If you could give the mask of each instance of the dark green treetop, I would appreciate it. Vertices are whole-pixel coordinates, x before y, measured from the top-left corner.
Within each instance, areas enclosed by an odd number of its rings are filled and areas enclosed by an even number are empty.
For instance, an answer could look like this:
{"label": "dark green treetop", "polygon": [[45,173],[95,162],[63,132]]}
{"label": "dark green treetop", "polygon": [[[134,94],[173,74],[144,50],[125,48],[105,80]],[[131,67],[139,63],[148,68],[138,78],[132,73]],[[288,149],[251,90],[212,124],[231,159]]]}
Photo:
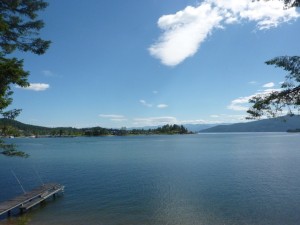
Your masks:
{"label": "dark green treetop", "polygon": [[299,7],[300,5],[300,0],[284,0],[285,5],[288,7]]}
{"label": "dark green treetop", "polygon": [[39,55],[44,53],[49,46],[51,41],[42,40],[39,36],[39,31],[44,25],[43,21],[37,19],[37,12],[46,8],[48,4],[41,0],[0,0],[0,46],[2,54],[8,54],[12,52],[17,49],[25,52],[29,51]]}
{"label": "dark green treetop", "polygon": [[[300,5],[300,0],[280,0],[284,2],[286,8],[295,7],[299,7]],[[255,1],[261,1],[259,0],[252,0]],[[267,1],[271,1],[269,0],[264,0]]]}
{"label": "dark green treetop", "polygon": [[[252,104],[252,107],[246,112],[250,115],[246,119],[258,119],[264,116],[271,117],[275,117],[285,112],[289,115],[294,115],[296,111],[300,111],[300,56],[280,56],[266,62],[267,65],[274,65],[288,71],[288,73],[285,77],[285,82],[283,82],[281,86],[281,90],[275,91],[268,94],[260,95],[255,96],[248,101]],[[283,0],[286,8],[295,7],[300,7],[300,0]]]}
{"label": "dark green treetop", "polygon": [[24,87],[28,86],[30,84],[26,81],[30,72],[23,70],[23,60],[15,58],[9,58],[6,56],[17,50],[25,52],[29,51],[35,54],[44,54],[50,44],[50,41],[42,40],[39,36],[40,29],[43,28],[44,24],[42,20],[37,19],[38,12],[46,8],[48,4],[41,0],[0,0],[0,111],[1,115],[5,108],[12,103],[12,96],[13,92],[10,85],[15,84]]}
{"label": "dark green treetop", "polygon": [[247,111],[249,115],[248,119],[254,119],[259,118],[263,116],[271,117],[275,117],[279,114],[287,111],[287,114],[292,115],[296,112],[300,110],[300,56],[280,56],[266,62],[267,65],[274,65],[278,67],[282,68],[289,73],[285,77],[285,82],[282,83],[280,90],[274,91],[268,94],[258,95],[250,99],[249,103],[253,104],[251,108]]}
{"label": "dark green treetop", "polygon": [[[21,87],[26,87],[30,85],[27,80],[29,72],[24,70],[23,65],[23,60],[15,58],[16,57],[10,58],[7,56],[17,50],[23,52],[31,52],[39,55],[44,54],[50,44],[50,41],[44,40],[39,37],[39,31],[43,28],[44,24],[43,21],[38,19],[38,12],[45,9],[48,4],[42,0],[0,0],[0,113],[4,118],[13,119],[19,114],[21,110],[15,109],[8,111],[4,111],[12,102],[12,97],[13,93],[12,89],[12,85],[17,85]],[[0,144],[0,149],[5,150],[2,153],[8,152],[13,149],[7,145],[7,147],[2,141]]]}

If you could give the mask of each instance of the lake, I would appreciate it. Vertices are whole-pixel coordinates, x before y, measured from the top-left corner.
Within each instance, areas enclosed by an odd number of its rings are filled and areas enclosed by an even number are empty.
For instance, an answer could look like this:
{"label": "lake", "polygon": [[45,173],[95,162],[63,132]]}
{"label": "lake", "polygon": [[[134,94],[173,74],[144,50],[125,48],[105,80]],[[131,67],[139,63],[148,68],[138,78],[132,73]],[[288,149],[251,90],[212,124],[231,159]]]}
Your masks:
{"label": "lake", "polygon": [[57,198],[31,210],[23,216],[9,219],[1,218],[0,224],[57,225],[196,225],[287,224],[300,224],[300,135],[296,133],[228,133],[226,134],[207,134],[162,136],[151,136],[56,138],[42,138],[38,139],[18,138],[6,140],[18,145],[19,149],[29,153],[30,157],[26,159],[0,156],[0,201],[7,200],[22,193],[22,189],[12,174],[11,169],[17,175],[25,190],[30,190],[38,186],[43,182],[57,182],[65,185],[65,193]]}

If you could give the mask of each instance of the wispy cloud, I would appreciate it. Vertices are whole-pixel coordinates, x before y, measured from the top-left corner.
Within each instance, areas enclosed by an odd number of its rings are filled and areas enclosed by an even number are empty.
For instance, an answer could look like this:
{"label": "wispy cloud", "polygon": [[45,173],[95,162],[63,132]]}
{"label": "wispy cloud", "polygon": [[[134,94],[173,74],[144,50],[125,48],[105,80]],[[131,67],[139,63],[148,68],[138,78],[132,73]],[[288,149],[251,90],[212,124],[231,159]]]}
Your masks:
{"label": "wispy cloud", "polygon": [[246,121],[246,114],[233,114],[235,115],[227,114],[221,114],[217,115],[211,115],[213,116],[217,116],[212,118],[218,118],[218,122],[217,120],[216,123],[233,123],[242,122]]}
{"label": "wispy cloud", "polygon": [[193,120],[185,120],[179,121],[179,124],[210,124],[219,123],[218,121],[208,120],[199,119],[195,119]]}
{"label": "wispy cloud", "polygon": [[272,82],[270,82],[265,84],[261,87],[267,88],[271,88],[275,86],[276,85]]}
{"label": "wispy cloud", "polygon": [[44,76],[50,77],[54,76],[54,73],[52,71],[48,70],[43,70],[42,73]]}
{"label": "wispy cloud", "polygon": [[153,105],[148,103],[144,100],[140,100],[139,102],[144,106],[148,107],[152,107]]}
{"label": "wispy cloud", "polygon": [[158,94],[159,92],[155,90],[151,92],[154,94]]}
{"label": "wispy cloud", "polygon": [[277,91],[281,91],[281,89],[275,89],[269,88],[262,91],[258,91],[258,92],[252,95],[243,97],[240,97],[231,101],[230,105],[227,106],[228,109],[236,111],[247,111],[249,108],[249,100],[254,97],[257,96],[263,96],[271,93]]}
{"label": "wispy cloud", "polygon": [[245,115],[231,115],[219,114],[215,119],[211,120],[202,119],[198,119],[180,120],[173,116],[157,117],[137,118],[133,119],[133,125],[136,126],[142,127],[143,126],[159,126],[167,124],[210,124],[229,123],[233,123],[238,122],[245,121]]}
{"label": "wispy cloud", "polygon": [[99,114],[99,117],[104,118],[106,118],[110,120],[111,121],[116,122],[120,122],[128,120],[124,117],[126,116],[121,115],[111,114]]}
{"label": "wispy cloud", "polygon": [[226,108],[236,111],[247,111],[249,107],[246,105],[244,104],[247,104],[252,97],[254,97],[254,95],[250,95],[252,96],[240,97],[238,98],[233,100],[229,106]]}
{"label": "wispy cloud", "polygon": [[19,86],[16,86],[16,88],[20,88],[25,90],[38,91],[44,91],[48,89],[49,87],[50,89],[50,85],[49,84],[41,83],[30,83],[30,85],[29,86],[24,88]]}
{"label": "wispy cloud", "polygon": [[250,81],[249,84],[253,85],[258,83],[255,81]]}
{"label": "wispy cloud", "polygon": [[157,108],[164,109],[162,108],[167,108],[169,106],[165,104],[159,104],[158,103]]}
{"label": "wispy cloud", "polygon": [[174,124],[178,123],[178,121],[175,117],[167,116],[165,117],[156,117],[140,118],[136,118],[133,120],[133,124],[136,126],[155,126],[167,124]]}
{"label": "wispy cloud", "polygon": [[151,55],[161,60],[162,63],[168,66],[174,66],[182,62],[187,58],[192,56],[197,52],[201,45],[212,32],[216,29],[224,28],[226,25],[247,22],[256,22],[258,30],[268,29],[279,26],[282,23],[288,22],[296,19],[300,16],[294,7],[288,9],[284,9],[283,1],[279,0],[269,1],[235,0],[205,0],[196,7],[190,6],[174,14],[164,15],[158,19],[158,27],[163,30],[163,34],[159,38],[157,42],[150,46],[149,51]]}

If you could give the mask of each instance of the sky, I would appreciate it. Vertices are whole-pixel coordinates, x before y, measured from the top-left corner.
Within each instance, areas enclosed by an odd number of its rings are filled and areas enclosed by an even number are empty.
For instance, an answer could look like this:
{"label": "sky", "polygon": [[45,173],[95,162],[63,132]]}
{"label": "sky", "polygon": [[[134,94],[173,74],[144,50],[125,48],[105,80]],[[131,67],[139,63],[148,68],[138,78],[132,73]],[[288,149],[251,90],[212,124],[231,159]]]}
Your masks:
{"label": "sky", "polygon": [[46,24],[41,33],[41,38],[53,41],[46,54],[39,56],[29,53],[16,52],[14,55],[24,60],[25,69],[30,71],[29,81],[31,85],[26,89],[14,86],[14,101],[11,107],[24,109],[17,120],[30,124],[52,127],[62,126],[79,127],[88,127],[99,126],[109,128],[154,126],[166,124],[200,124],[233,123],[245,121],[249,98],[259,93],[267,93],[280,87],[280,83],[284,81],[285,71],[263,63],[277,56],[288,55],[299,55],[300,9],[284,9],[280,0],[253,2],[249,0],[207,0],[203,1],[187,0],[114,0],[104,1],[94,0],[84,1],[50,0],[48,8],[39,15]]}

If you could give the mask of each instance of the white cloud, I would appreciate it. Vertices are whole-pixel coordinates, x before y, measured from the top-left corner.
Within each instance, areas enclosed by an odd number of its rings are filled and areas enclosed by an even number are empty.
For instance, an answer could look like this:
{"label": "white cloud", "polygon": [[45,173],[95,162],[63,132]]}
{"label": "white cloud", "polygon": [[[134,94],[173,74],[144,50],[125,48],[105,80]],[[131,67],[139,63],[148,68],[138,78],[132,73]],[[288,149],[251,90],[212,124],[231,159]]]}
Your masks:
{"label": "white cloud", "polygon": [[194,119],[196,120],[183,120],[178,123],[181,124],[210,124],[219,123],[218,121],[206,120],[198,119]]}
{"label": "white cloud", "polygon": [[111,118],[110,120],[114,122],[120,122],[127,121],[127,119],[125,118]]}
{"label": "white cloud", "polygon": [[160,109],[164,108],[167,108],[169,106],[165,104],[159,104],[158,103],[157,108],[162,108]]}
{"label": "white cloud", "polygon": [[50,85],[49,84],[41,83],[30,83],[30,85],[29,86],[24,88],[19,86],[16,86],[16,88],[20,88],[25,90],[40,91],[44,91],[48,89],[49,87],[50,89]]}
{"label": "white cloud", "polygon": [[105,118],[116,119],[124,118],[124,116],[123,115],[109,114],[99,114],[99,117]]}
{"label": "white cloud", "polygon": [[234,115],[220,114],[218,115],[214,115],[219,119],[215,120],[196,119],[188,120],[179,120],[175,117],[172,116],[158,117],[137,118],[133,119],[133,125],[136,126],[140,127],[145,126],[161,126],[167,124],[210,124],[229,123],[233,123],[245,121],[246,115]]}
{"label": "white cloud", "polygon": [[234,123],[246,121],[246,116],[248,115],[244,114],[237,114],[233,115],[227,114],[220,114],[216,115],[212,115],[209,117],[218,118],[218,120],[213,122],[217,123]]}
{"label": "white cloud", "polygon": [[294,7],[288,9],[284,9],[283,1],[279,0],[271,1],[234,0],[233,0],[206,0],[196,7],[190,6],[174,14],[164,15],[158,19],[158,27],[163,30],[163,34],[160,37],[157,42],[150,46],[149,51],[151,55],[161,60],[162,63],[168,66],[174,66],[180,63],[189,57],[193,56],[198,50],[201,45],[206,39],[215,29],[222,28],[229,24],[255,21],[257,25],[258,30],[268,29],[279,26],[282,23],[288,22],[296,19],[300,16]]}
{"label": "white cloud", "polygon": [[135,118],[133,121],[134,125],[137,126],[155,126],[167,124],[174,124],[178,123],[177,119],[175,117],[171,117],[165,116],[167,117],[158,117],[140,118]]}
{"label": "white cloud", "polygon": [[155,90],[151,92],[154,94],[158,94],[159,92]]}
{"label": "white cloud", "polygon": [[253,85],[258,83],[255,81],[250,81],[249,84]]}
{"label": "white cloud", "polygon": [[240,97],[232,101],[230,105],[226,108],[236,111],[244,111],[248,110],[249,107],[244,105],[244,104],[248,103],[251,98],[255,96],[253,94],[252,96]]}
{"label": "white cloud", "polygon": [[267,88],[271,88],[275,86],[276,85],[272,82],[270,82],[265,84],[261,87]]}
{"label": "white cloud", "polygon": [[210,117],[215,119],[211,120],[198,119],[194,120],[185,120],[179,121],[179,124],[212,124],[229,123],[233,123],[242,122],[246,121],[246,114],[237,114],[233,115],[227,114],[219,114],[215,115],[211,115]]}
{"label": "white cloud", "polygon": [[166,15],[161,17],[158,22],[158,25],[164,32],[157,42],[149,48],[151,55],[161,60],[162,63],[169,66],[174,66],[180,63],[188,57],[193,56],[197,51],[201,43],[204,41],[214,28],[218,27],[222,19],[219,15],[217,9],[212,9],[211,5],[203,2],[200,7],[193,7],[189,6],[173,15]]}
{"label": "white cloud", "polygon": [[123,115],[109,114],[99,114],[99,117],[104,118],[106,118],[114,122],[118,122],[127,121],[127,120]]}
{"label": "white cloud", "polygon": [[152,107],[153,105],[148,103],[144,100],[140,100],[139,102],[144,106],[148,107]]}
{"label": "white cloud", "polygon": [[249,108],[249,100],[254,97],[257,96],[261,96],[269,94],[276,91],[281,91],[281,89],[273,89],[269,88],[262,91],[260,91],[252,95],[243,97],[240,97],[231,101],[231,104],[227,106],[228,109],[236,111],[247,111]]}

